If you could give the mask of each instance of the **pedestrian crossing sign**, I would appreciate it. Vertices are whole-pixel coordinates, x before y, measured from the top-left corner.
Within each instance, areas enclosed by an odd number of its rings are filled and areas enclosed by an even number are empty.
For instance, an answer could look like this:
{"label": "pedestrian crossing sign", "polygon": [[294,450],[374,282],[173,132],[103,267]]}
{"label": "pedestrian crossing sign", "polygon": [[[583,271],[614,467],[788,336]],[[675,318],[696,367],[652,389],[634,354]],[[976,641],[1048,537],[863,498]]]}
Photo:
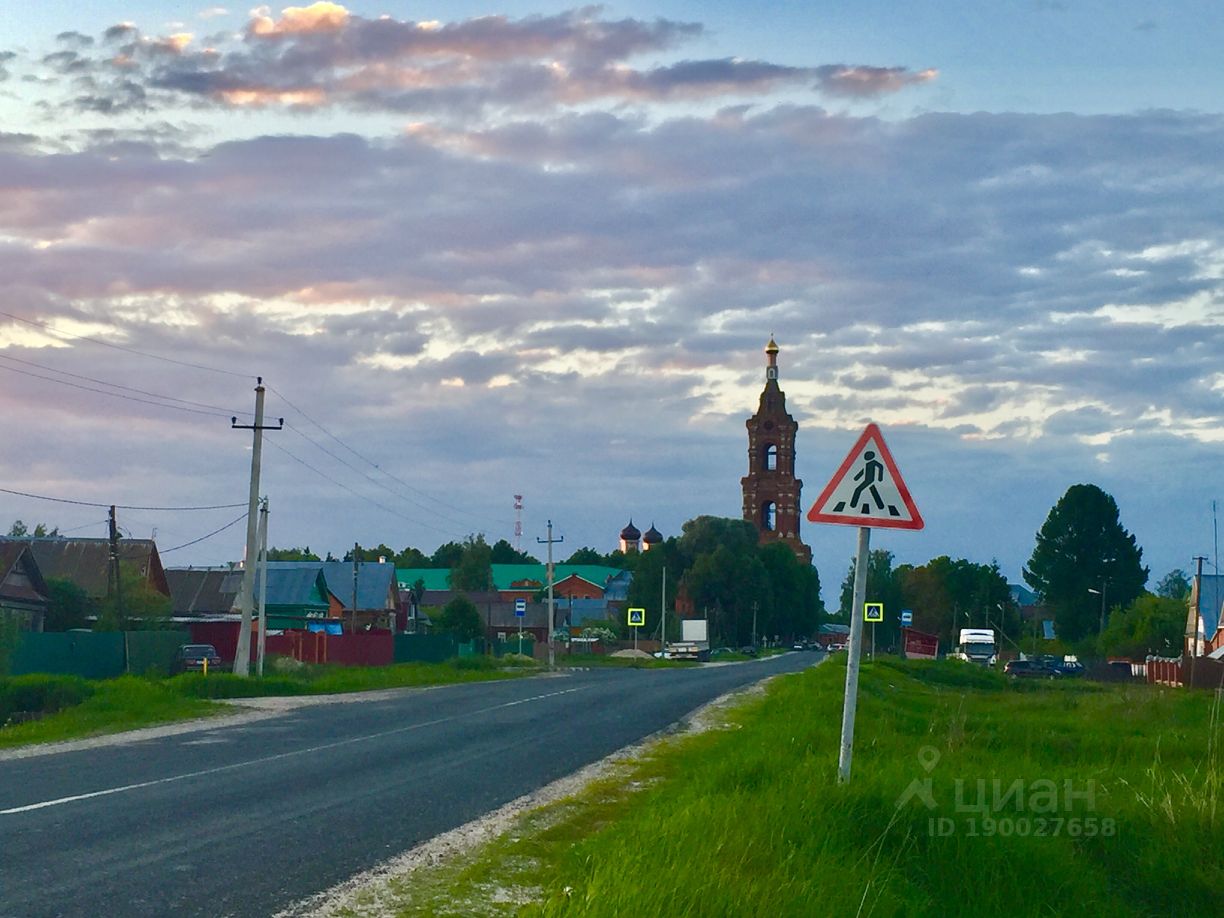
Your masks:
{"label": "pedestrian crossing sign", "polygon": [[864,621],[870,623],[882,623],[884,620],[884,603],[864,603]]}
{"label": "pedestrian crossing sign", "polygon": [[865,429],[833,477],[812,506],[807,515],[810,522],[842,524],[873,528],[922,529],[924,522],[877,425],[870,423]]}
{"label": "pedestrian crossing sign", "polygon": [[645,608],[627,608],[628,618],[628,625],[632,627],[640,627],[645,625]]}

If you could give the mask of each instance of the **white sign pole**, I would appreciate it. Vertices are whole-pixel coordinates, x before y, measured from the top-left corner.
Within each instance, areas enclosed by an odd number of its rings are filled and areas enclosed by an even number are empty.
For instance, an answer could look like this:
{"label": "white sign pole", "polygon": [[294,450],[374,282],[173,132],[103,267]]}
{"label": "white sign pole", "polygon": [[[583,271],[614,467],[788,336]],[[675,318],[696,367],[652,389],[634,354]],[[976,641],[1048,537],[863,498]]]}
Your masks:
{"label": "white sign pole", "polygon": [[850,778],[860,659],[863,640],[863,609],[865,602],[867,571],[869,560],[870,528],[860,526],[851,612],[851,624],[839,759],[838,783],[848,783]]}

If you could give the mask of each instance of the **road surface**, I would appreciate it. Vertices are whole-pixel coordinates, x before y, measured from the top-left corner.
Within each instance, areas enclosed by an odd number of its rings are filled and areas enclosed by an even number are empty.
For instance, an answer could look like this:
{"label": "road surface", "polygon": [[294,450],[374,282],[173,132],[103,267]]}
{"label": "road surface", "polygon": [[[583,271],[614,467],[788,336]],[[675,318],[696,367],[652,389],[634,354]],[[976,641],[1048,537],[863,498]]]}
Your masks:
{"label": "road surface", "polygon": [[125,743],[0,761],[0,916],[266,915],[382,862],[666,727],[720,695],[776,673],[796,671],[819,660],[815,654],[794,654],[731,665],[678,669],[602,669],[395,693],[377,700],[304,706],[277,717]]}

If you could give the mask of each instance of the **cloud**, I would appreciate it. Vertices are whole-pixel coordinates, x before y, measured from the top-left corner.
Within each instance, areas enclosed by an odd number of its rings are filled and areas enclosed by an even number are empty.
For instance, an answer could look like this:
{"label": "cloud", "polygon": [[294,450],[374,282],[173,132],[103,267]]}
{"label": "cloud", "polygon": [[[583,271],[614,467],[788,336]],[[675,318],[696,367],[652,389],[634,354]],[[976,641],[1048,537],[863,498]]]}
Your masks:
{"label": "cloud", "polygon": [[[222,33],[197,43],[189,33],[148,37],[132,22],[107,28],[97,54],[75,37],[60,55],[94,74],[95,91],[76,100],[77,108],[121,112],[132,108],[130,83],[146,90],[141,105],[157,108],[186,105],[230,108],[281,107],[299,111],[344,107],[370,112],[402,113],[448,120],[587,105],[594,102],[646,104],[762,97],[780,90],[809,91],[814,87],[832,97],[864,100],[934,80],[936,71],[852,65],[795,66],[731,57],[711,59],[667,59],[677,48],[704,35],[701,24],[663,19],[606,19],[598,6],[524,17],[486,16],[444,23],[360,17],[338,3],[318,2],[307,6],[287,7],[275,16],[267,6],[253,10],[245,30],[237,35]],[[51,56],[46,62],[63,75],[66,64]],[[117,98],[106,104],[112,80]]]}
{"label": "cloud", "polygon": [[253,12],[248,27],[251,35],[266,37],[331,32],[342,30],[350,18],[346,8],[338,4],[329,2],[317,2],[307,7],[288,7],[282,10],[281,19],[273,20],[267,7],[261,7]]}
{"label": "cloud", "polygon": [[933,68],[915,72],[903,67],[887,67],[827,65],[815,69],[818,83],[824,91],[833,95],[852,97],[870,97],[897,92],[908,87],[930,82],[937,78],[939,72]]}
{"label": "cloud", "polygon": [[[783,102],[822,79],[816,67],[679,57],[701,27],[665,21],[613,20],[580,13],[435,24],[314,16],[312,30],[243,34],[230,45],[150,37],[126,26],[103,45],[64,40],[33,65],[102,118],[65,118],[0,137],[0,266],[8,312],[67,332],[63,337],[0,315],[0,355],[124,385],[216,407],[202,415],[52,383],[0,358],[0,409],[28,435],[0,460],[0,474],[16,488],[139,504],[148,493],[207,498],[244,487],[249,442],[228,429],[230,414],[250,410],[254,376],[270,381],[269,411],[292,422],[264,455],[281,527],[297,541],[339,549],[355,540],[428,548],[476,530],[506,534],[510,493],[528,493],[530,513],[566,521],[567,541],[606,547],[629,515],[652,517],[668,535],[695,513],[739,514],[745,420],[761,391],[764,340],[777,335],[788,407],[800,422],[800,472],[812,497],[868,418],[881,423],[930,524],[915,563],[942,552],[1021,563],[1048,508],[1074,480],[1099,480],[1173,560],[1187,537],[1184,517],[1160,509],[1202,505],[1219,451],[1224,337],[1224,117],[1163,111],[1114,116],[933,113],[890,120]],[[233,117],[225,94],[266,93],[265,105],[337,105],[322,137],[273,118]],[[430,496],[394,497],[311,443],[309,433],[358,466],[292,405]],[[400,130],[360,135],[354,112],[441,111],[444,104],[490,117],[421,116]],[[884,93],[918,77],[901,68],[833,68],[823,76]],[[808,526],[827,583],[837,581],[850,548]],[[729,99],[730,105],[651,107],[647,102]]]}

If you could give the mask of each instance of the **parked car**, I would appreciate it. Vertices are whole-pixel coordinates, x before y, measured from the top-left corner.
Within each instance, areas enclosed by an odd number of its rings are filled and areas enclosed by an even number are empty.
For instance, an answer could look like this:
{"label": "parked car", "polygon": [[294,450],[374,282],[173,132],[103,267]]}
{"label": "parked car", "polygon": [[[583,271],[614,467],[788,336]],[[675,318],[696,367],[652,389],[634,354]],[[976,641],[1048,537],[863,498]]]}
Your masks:
{"label": "parked car", "polygon": [[1006,663],[1003,670],[1004,674],[1013,678],[1041,678],[1052,679],[1061,678],[1063,674],[1060,667],[1048,660],[1034,659],[1012,660]]}
{"label": "parked car", "polygon": [[839,642],[835,643],[830,643],[827,648],[828,652],[832,653],[833,652],[843,651],[847,649],[847,645],[844,643]]}
{"label": "parked car", "polygon": [[756,647],[749,645],[739,648],[739,653],[745,655],[754,657],[758,656],[758,651]]}
{"label": "parked car", "polygon": [[205,660],[209,669],[221,668],[222,659],[212,644],[186,644],[180,646],[175,654],[171,669],[176,673],[181,672],[204,671]]}

